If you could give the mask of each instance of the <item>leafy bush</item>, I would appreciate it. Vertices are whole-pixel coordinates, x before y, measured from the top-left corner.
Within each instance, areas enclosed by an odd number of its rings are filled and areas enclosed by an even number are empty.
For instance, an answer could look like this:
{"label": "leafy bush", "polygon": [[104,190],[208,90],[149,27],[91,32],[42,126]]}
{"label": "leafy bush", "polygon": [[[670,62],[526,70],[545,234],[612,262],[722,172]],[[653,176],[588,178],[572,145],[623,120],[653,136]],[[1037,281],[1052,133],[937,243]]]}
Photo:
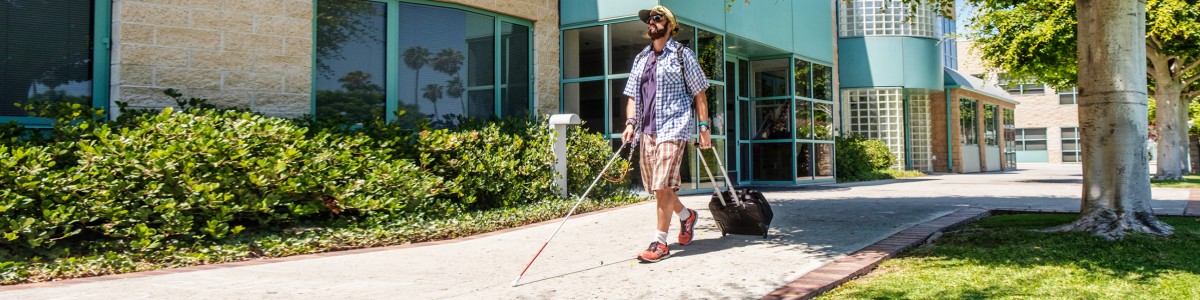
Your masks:
{"label": "leafy bush", "polygon": [[835,141],[837,150],[836,155],[837,180],[845,182],[852,181],[873,180],[877,178],[874,174],[879,173],[892,167],[896,160],[894,156],[882,141],[869,140],[860,135],[850,134],[837,137]]}
{"label": "leafy bush", "polygon": [[[604,166],[614,153],[609,138],[605,138],[602,134],[589,132],[581,126],[573,126],[568,128],[568,193],[575,197],[582,194],[596,178]],[[630,168],[631,161],[625,159],[631,150],[627,147],[622,154],[622,158],[614,161],[605,174],[605,178],[598,181],[588,197],[590,199],[605,199],[629,194],[628,187],[633,177],[629,172],[635,172]]]}

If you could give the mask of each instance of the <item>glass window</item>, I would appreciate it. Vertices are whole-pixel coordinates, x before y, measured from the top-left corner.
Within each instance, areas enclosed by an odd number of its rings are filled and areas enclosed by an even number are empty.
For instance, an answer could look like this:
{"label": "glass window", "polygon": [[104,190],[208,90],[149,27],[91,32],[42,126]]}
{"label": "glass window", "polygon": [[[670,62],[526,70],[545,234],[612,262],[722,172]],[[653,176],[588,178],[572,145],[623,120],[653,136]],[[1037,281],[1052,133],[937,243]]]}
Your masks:
{"label": "glass window", "polygon": [[[704,150],[699,152],[704,158],[703,161],[708,163],[708,167],[712,174],[712,179],[710,179],[707,172],[700,167],[697,168],[697,174],[699,175],[698,186],[701,188],[709,188],[713,187],[712,181],[714,178],[718,186],[725,186],[724,177],[726,173],[721,171],[718,166],[714,157],[715,153],[725,153],[725,144],[724,140],[713,140],[712,145],[716,152],[708,150]],[[721,158],[723,163],[728,168],[731,162],[725,161],[725,158]]]}
{"label": "glass window", "polygon": [[776,59],[774,60],[755,61],[751,62],[751,68],[753,71],[754,93],[751,97],[761,97],[784,96],[789,95],[789,84],[787,80],[789,68],[789,59]]}
{"label": "glass window", "polygon": [[[585,28],[568,30],[562,32],[563,46],[563,78],[574,78],[600,76],[604,75],[604,65],[596,62],[602,62],[604,58],[603,40],[604,26],[597,26]],[[625,70],[629,70],[630,66],[625,66]]]}
{"label": "glass window", "polygon": [[93,86],[93,60],[95,0],[71,0],[67,1],[7,1],[0,6],[0,52],[0,117],[24,117],[29,115],[23,110],[17,107],[13,103],[52,102],[78,103],[87,106],[92,106]]}
{"label": "glass window", "polygon": [[[454,127],[461,118],[481,118],[527,116],[532,112],[532,33],[529,26],[499,21],[497,17],[456,8],[400,2],[396,16],[387,14],[387,4],[378,1],[318,1],[317,42],[316,115],[321,116],[342,115],[357,119],[391,116],[383,111],[387,92],[392,92],[398,99],[397,107],[407,112],[400,121],[404,122],[428,119],[434,127]],[[394,41],[399,61],[387,62],[387,24],[389,20],[397,22],[398,39]],[[397,78],[384,78],[388,67],[396,68]],[[397,91],[385,91],[390,82],[397,87]]]}
{"label": "glass window", "polygon": [[792,181],[792,148],[789,143],[756,143],[749,144],[752,152],[753,160],[753,176],[752,180],[775,181]]}
{"label": "glass window", "polygon": [[998,108],[996,105],[986,104],[984,106],[984,123],[985,145],[990,146],[998,146],[998,141],[997,118]]}
{"label": "glass window", "polygon": [[814,179],[814,143],[795,143],[797,155],[796,158],[796,181],[806,181]]}
{"label": "glass window", "polygon": [[[420,114],[430,119],[435,127],[452,127],[460,116],[484,117],[493,115],[495,111],[494,96],[487,96],[485,91],[495,89],[495,17],[452,8],[406,3],[400,3],[399,24],[400,37],[398,43],[403,63],[399,73],[399,101],[406,105],[413,105]],[[462,99],[465,94],[469,99]]]}
{"label": "glass window", "polygon": [[710,88],[706,90],[707,110],[709,115],[711,135],[725,135],[727,132],[727,121],[725,104],[725,87],[720,85],[710,85]]}
{"label": "glass window", "polygon": [[910,89],[908,93],[909,101],[909,108],[908,113],[910,142],[909,148],[911,160],[911,167],[915,170],[932,171],[932,133],[930,106],[932,95],[934,91],[922,89]]}
{"label": "glass window", "polygon": [[704,73],[710,80],[721,81],[725,80],[724,70],[722,67],[725,61],[723,48],[724,46],[723,36],[709,31],[698,30],[698,59]]}
{"label": "glass window", "polygon": [[796,100],[795,125],[796,139],[813,139],[813,124],[814,120],[811,106],[813,102],[801,100]]}
{"label": "glass window", "polygon": [[625,121],[631,116],[626,116],[626,111],[628,103],[628,97],[623,94],[627,79],[618,79],[610,80],[610,96],[611,94],[610,105],[611,109],[610,130],[610,134],[622,134],[625,128]]}
{"label": "glass window", "polygon": [[[316,117],[324,119],[341,117],[350,122],[362,122],[385,117],[385,88],[387,80],[384,64],[378,63],[386,60],[386,33],[387,9],[385,3],[361,1],[319,1],[317,23],[317,73],[315,85]],[[406,105],[399,108],[411,113],[416,112],[415,106]],[[412,63],[424,65],[427,58]]]}
{"label": "glass window", "polygon": [[1013,95],[1042,95],[1045,91],[1045,84],[1034,82],[1030,82],[1027,80],[1018,80],[1007,77],[1006,74],[1000,73],[1002,74],[998,74],[998,85]]}
{"label": "glass window", "polygon": [[1062,154],[1062,162],[1081,162],[1081,147],[1079,133],[1079,129],[1076,127],[1063,127],[1061,132]]}
{"label": "glass window", "polygon": [[841,112],[848,127],[848,132],[862,135],[868,139],[883,141],[898,159],[900,164],[905,156],[905,148],[903,90],[898,88],[887,88],[885,89],[851,89],[843,90],[842,98],[843,103]]}
{"label": "glass window", "polygon": [[813,63],[812,67],[813,69],[813,93],[812,97],[819,100],[833,101],[833,90],[832,67]]}
{"label": "glass window", "polygon": [[815,145],[815,179],[833,179],[834,175],[834,144],[830,143],[819,143]]}
{"label": "glass window", "polygon": [[[648,44],[647,38],[643,37],[647,28],[645,24],[639,21],[632,21],[608,25],[611,32],[609,39],[610,45],[610,74],[621,74],[630,73],[634,59]],[[595,63],[603,61],[602,56],[596,60],[590,62],[592,64],[603,65]]]}
{"label": "glass window", "polygon": [[977,100],[963,98],[961,99],[959,108],[960,112],[960,123],[962,144],[967,145],[978,145],[977,121],[978,119],[976,106]]}
{"label": "glass window", "polygon": [[813,103],[813,134],[812,139],[821,140],[833,140],[833,127],[834,123],[833,116],[833,104],[827,103]]}
{"label": "glass window", "polygon": [[908,4],[886,0],[857,0],[853,1],[838,1],[839,37],[894,35],[906,35],[936,38],[937,31],[935,11],[927,5],[920,5],[914,14],[910,14],[910,8]]}
{"label": "glass window", "polygon": [[501,22],[502,26],[501,33],[501,101],[502,105],[501,112],[501,117],[524,116],[530,116],[532,103],[531,82],[530,41],[531,34],[529,27],[505,22]]}
{"label": "glass window", "polygon": [[1016,129],[1015,132],[1014,151],[1042,151],[1046,150],[1046,128],[1023,128],[1021,129]]}
{"label": "glass window", "polygon": [[[589,131],[598,133],[603,132],[604,126],[604,81],[590,81],[578,83],[568,83],[563,85],[564,101],[566,105],[563,110],[567,113],[573,113],[578,115],[583,123],[581,126]],[[625,120],[622,116],[621,120]]]}
{"label": "glass window", "polygon": [[755,101],[742,101],[750,104],[750,109],[743,109],[743,114],[751,113],[752,115],[743,115],[742,122],[742,127],[750,129],[752,134],[751,139],[758,140],[792,139],[791,124],[789,124],[791,105],[791,100],[759,100]]}
{"label": "glass window", "polygon": [[1059,99],[1059,105],[1072,105],[1077,104],[1077,94],[1076,87],[1071,87],[1070,89],[1066,89],[1058,91]]}
{"label": "glass window", "polygon": [[812,93],[811,87],[812,79],[812,63],[799,59],[795,59],[794,77],[795,85],[795,96],[812,98]]}

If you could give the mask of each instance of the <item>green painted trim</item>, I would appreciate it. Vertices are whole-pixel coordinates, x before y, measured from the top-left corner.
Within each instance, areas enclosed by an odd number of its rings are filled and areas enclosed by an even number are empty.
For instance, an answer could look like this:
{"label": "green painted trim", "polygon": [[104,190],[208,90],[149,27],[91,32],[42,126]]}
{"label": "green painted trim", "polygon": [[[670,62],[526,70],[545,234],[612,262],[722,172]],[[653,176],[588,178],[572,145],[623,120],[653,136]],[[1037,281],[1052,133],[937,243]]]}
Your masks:
{"label": "green painted trim", "polygon": [[[797,153],[796,141],[797,139],[795,127],[796,114],[795,113],[798,107],[798,104],[794,96],[791,96],[791,109],[789,109],[789,125],[791,138],[793,142],[790,143],[791,153],[790,157],[791,165],[791,178],[794,184],[798,175],[798,171],[796,167],[797,159]],[[789,77],[788,84],[789,85],[788,94],[795,95],[795,59],[793,56],[789,61],[787,69]],[[811,105],[809,105],[810,113],[811,116]],[[809,82],[811,82],[811,76],[810,74]]]}
{"label": "green painted trim", "polygon": [[785,95],[786,96],[781,96],[759,97],[754,97],[748,98],[748,101],[759,101],[780,100],[793,100],[795,96]]}
{"label": "green painted trim", "polygon": [[93,46],[93,59],[92,104],[93,108],[107,110],[110,96],[111,50],[113,46],[111,25],[112,19],[112,1],[95,1],[93,19],[94,37],[93,45],[103,45],[101,46]]}
{"label": "green painted trim", "polygon": [[47,128],[52,127],[55,121],[51,120],[50,118],[36,117],[22,117],[4,116],[0,116],[0,123],[7,123],[15,121],[20,125],[24,127],[31,128]]}
{"label": "green painted trim", "polygon": [[632,21],[641,21],[635,16],[630,16],[628,17],[616,18],[599,21],[591,21],[580,23],[569,24],[562,26],[560,26],[560,30],[568,30],[591,27],[598,26],[608,25],[616,23],[620,23]]}
{"label": "green painted trim", "polygon": [[[560,83],[564,84],[575,83],[586,82],[606,80],[611,79],[606,76],[591,76],[589,77],[576,78],[566,79],[560,79]],[[628,78],[628,75],[623,76]]]}
{"label": "green painted trim", "polygon": [[910,89],[902,89],[902,100],[903,104],[902,106],[904,138],[904,142],[905,170],[912,170],[912,142],[911,144],[912,135],[910,125],[910,120],[909,115],[911,111],[910,96]]}
{"label": "green painted trim", "polygon": [[[504,58],[502,55],[502,32],[503,28],[498,17],[493,17],[493,72],[494,76],[493,81],[493,116],[497,117],[501,116],[500,112],[503,105],[502,97],[503,95],[502,90],[504,87],[502,80],[502,70]],[[470,101],[465,101],[468,99],[463,99],[464,109],[463,115],[469,115],[470,107]],[[440,118],[440,116],[435,116],[435,118]]]}
{"label": "green painted trim", "polygon": [[951,110],[951,95],[950,90],[945,90],[944,93],[945,97],[946,117],[946,129],[947,151],[946,160],[948,164],[947,173],[953,173],[953,152],[952,133],[953,123],[950,119],[952,115]]}
{"label": "green painted trim", "polygon": [[[318,66],[317,55],[318,41],[317,37],[318,25],[318,20],[317,16],[319,11],[318,2],[323,0],[314,0],[312,4],[312,15],[310,19],[311,23],[311,39],[313,46],[310,52],[310,68],[314,71],[310,71],[310,118],[313,122],[317,120],[317,114],[316,110],[317,104],[316,95],[319,65]],[[387,113],[392,110],[385,108],[385,121]],[[386,96],[385,98],[385,106],[386,104]]]}
{"label": "green painted trim", "polygon": [[[394,1],[387,2],[387,16],[385,16],[387,24],[386,35],[386,62],[385,71],[387,79],[385,95],[385,121],[390,122],[395,121],[395,113],[399,108],[399,80],[401,59],[399,45],[400,36],[399,29],[399,3]],[[421,113],[419,111],[411,113]],[[415,98],[414,101],[420,101]]]}

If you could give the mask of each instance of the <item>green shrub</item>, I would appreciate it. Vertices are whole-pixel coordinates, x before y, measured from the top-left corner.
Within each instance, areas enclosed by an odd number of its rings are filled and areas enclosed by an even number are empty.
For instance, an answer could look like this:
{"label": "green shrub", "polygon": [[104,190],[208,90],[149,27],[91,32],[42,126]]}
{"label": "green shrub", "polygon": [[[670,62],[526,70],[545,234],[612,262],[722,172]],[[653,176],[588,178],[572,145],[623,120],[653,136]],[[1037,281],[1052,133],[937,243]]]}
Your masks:
{"label": "green shrub", "polygon": [[[598,133],[589,132],[581,126],[571,126],[568,131],[568,192],[575,197],[585,192],[588,187],[596,178],[601,170],[613,154],[614,150],[609,139]],[[628,187],[635,174],[622,174],[636,172],[630,168],[631,161],[625,159],[631,150],[627,147],[623,152],[621,159],[614,160],[606,173],[605,178],[598,181],[588,197],[590,199],[607,199],[620,196],[629,195]]]}
{"label": "green shrub", "polygon": [[856,134],[837,136],[836,141],[836,155],[837,180],[845,182],[852,181],[873,180],[878,178],[875,174],[892,167],[896,160],[894,156],[882,141],[870,140]]}

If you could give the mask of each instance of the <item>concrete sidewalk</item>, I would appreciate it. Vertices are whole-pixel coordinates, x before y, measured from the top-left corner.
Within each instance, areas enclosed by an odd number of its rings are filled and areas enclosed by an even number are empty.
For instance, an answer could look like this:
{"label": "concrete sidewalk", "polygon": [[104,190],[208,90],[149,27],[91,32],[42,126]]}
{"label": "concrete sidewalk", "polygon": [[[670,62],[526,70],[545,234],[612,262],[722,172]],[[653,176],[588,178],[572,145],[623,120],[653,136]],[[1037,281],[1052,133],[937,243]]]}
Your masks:
{"label": "concrete sidewalk", "polygon": [[[653,233],[654,206],[649,202],[572,218],[516,287],[509,285],[559,223],[553,221],[480,237],[420,245],[370,249],[343,255],[329,254],[277,260],[271,263],[209,266],[113,280],[98,279],[0,288],[0,299],[395,299],[483,298],[488,299],[632,299],[665,296],[673,298],[758,298],[814,269],[917,224],[966,208],[1078,210],[1081,185],[1080,165],[1026,165],[1014,172],[934,176],[904,180],[823,186],[765,193],[776,213],[770,238],[732,235],[721,237],[707,209],[708,196],[685,196],[683,202],[700,213],[696,241],[690,246],[671,245],[673,257],[655,264],[636,264],[634,255],[648,245]],[[1153,205],[1157,213],[1182,214],[1190,197],[1187,189],[1153,189]],[[672,226],[671,241],[677,232],[677,224]]]}

